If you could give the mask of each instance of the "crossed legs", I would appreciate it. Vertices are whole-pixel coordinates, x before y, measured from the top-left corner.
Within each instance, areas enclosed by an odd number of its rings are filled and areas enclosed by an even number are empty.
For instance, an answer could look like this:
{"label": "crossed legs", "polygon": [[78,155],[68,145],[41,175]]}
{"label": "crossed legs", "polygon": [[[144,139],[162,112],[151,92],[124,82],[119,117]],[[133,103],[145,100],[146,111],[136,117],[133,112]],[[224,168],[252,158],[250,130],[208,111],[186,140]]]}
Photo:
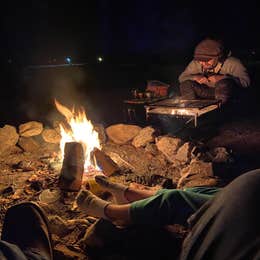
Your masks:
{"label": "crossed legs", "polygon": [[157,191],[139,189],[131,187],[126,186],[121,184],[110,182],[107,177],[102,175],[98,175],[95,179],[97,183],[103,187],[107,191],[111,192],[115,199],[116,203],[110,203],[99,198],[88,191],[85,190],[81,191],[76,200],[79,207],[86,210],[88,214],[97,217],[101,217],[109,220],[118,224],[119,223],[122,225],[128,225],[132,223],[132,220],[130,214],[130,207],[132,202],[148,198],[154,195]]}

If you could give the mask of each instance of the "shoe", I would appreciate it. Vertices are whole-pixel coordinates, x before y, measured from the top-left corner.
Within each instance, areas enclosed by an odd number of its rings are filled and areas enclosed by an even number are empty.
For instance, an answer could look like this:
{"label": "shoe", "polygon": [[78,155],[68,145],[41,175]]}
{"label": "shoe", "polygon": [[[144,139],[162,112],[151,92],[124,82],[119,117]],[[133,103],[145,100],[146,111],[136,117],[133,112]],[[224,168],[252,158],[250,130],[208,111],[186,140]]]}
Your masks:
{"label": "shoe", "polygon": [[28,250],[32,249],[48,259],[53,259],[53,249],[51,237],[49,229],[49,224],[47,217],[45,213],[36,203],[30,202],[24,202],[13,206],[8,209],[5,215],[3,226],[1,239],[10,243],[15,244],[23,250]]}
{"label": "shoe", "polygon": [[101,187],[110,192],[111,192],[114,197],[117,204],[125,204],[129,203],[129,202],[125,196],[125,193],[128,188],[128,187],[122,184],[118,183],[111,182],[108,177],[107,177],[103,175],[96,175],[95,178],[96,183],[98,183]]}

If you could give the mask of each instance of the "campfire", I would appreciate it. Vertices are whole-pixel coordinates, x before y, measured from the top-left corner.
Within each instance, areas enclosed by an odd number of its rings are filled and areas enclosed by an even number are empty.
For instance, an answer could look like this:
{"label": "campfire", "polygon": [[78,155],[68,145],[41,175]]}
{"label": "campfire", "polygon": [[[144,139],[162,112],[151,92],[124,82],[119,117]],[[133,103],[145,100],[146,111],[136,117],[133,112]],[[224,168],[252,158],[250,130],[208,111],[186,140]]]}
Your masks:
{"label": "campfire", "polygon": [[93,125],[87,117],[83,107],[77,110],[74,108],[70,109],[55,100],[55,104],[57,109],[65,118],[67,122],[59,124],[61,136],[60,146],[61,152],[61,158],[63,161],[63,165],[61,170],[60,183],[60,187],[65,190],[77,191],[81,189],[81,184],[87,181],[93,183],[94,175],[105,173],[110,174],[114,172],[118,169],[114,162],[102,152],[98,134],[94,129]]}
{"label": "campfire", "polygon": [[61,259],[71,259],[63,256],[67,251],[77,259],[84,259],[85,244],[93,239],[88,239],[89,230],[98,222],[85,213],[73,208],[77,191],[82,188],[88,188],[94,193],[95,185],[93,175],[98,174],[103,174],[109,177],[113,181],[127,185],[138,185],[145,189],[172,188],[174,184],[179,188],[197,186],[217,186],[219,181],[214,172],[213,163],[218,163],[222,165],[229,160],[228,151],[223,147],[208,149],[201,143],[195,143],[183,140],[177,137],[166,135],[162,135],[151,126],[141,127],[136,125],[116,124],[105,128],[101,125],[90,121],[84,109],[70,109],[57,101],[55,101],[56,108],[65,118],[57,127],[56,122],[49,126],[37,121],[30,121],[16,126],[6,125],[0,129],[0,201],[2,206],[0,212],[1,222],[6,209],[10,206],[21,201],[34,201],[41,204],[49,215],[56,253],[62,255]]}
{"label": "campfire", "polygon": [[71,110],[66,107],[55,100],[55,104],[58,111],[64,116],[66,120],[66,124],[59,124],[61,136],[60,147],[61,151],[62,159],[64,158],[64,152],[65,144],[71,142],[76,142],[80,143],[83,147],[84,155],[84,171],[88,172],[94,170],[94,169],[99,170],[97,166],[95,161],[91,157],[91,152],[96,148],[101,149],[101,147],[99,139],[98,134],[95,130],[90,120],[87,119],[86,114],[83,108],[77,110],[74,108]]}

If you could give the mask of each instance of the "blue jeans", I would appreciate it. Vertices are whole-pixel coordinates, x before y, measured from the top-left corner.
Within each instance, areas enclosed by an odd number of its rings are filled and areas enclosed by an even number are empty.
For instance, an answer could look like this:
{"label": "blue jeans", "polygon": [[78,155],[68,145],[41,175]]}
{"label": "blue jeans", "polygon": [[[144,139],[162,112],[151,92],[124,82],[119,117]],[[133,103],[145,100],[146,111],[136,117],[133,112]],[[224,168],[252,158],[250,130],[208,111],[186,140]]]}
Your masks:
{"label": "blue jeans", "polygon": [[17,246],[14,244],[12,244],[2,240],[0,240],[0,259],[3,260],[50,260],[45,257],[41,256],[40,252],[39,252],[35,249],[27,249],[23,251]]}

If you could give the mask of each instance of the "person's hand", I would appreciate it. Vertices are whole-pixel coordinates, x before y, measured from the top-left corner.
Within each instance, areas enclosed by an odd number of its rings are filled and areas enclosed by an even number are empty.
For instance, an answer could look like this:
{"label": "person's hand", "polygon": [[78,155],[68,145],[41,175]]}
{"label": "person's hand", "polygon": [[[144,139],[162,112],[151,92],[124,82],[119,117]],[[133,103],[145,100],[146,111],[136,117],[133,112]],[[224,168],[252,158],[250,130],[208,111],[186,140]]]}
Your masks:
{"label": "person's hand", "polygon": [[193,78],[193,80],[199,83],[200,84],[206,84],[210,82],[208,80],[205,76],[201,75],[195,75]]}
{"label": "person's hand", "polygon": [[208,81],[212,83],[215,83],[225,78],[227,76],[223,75],[213,75],[209,77],[208,76]]}

